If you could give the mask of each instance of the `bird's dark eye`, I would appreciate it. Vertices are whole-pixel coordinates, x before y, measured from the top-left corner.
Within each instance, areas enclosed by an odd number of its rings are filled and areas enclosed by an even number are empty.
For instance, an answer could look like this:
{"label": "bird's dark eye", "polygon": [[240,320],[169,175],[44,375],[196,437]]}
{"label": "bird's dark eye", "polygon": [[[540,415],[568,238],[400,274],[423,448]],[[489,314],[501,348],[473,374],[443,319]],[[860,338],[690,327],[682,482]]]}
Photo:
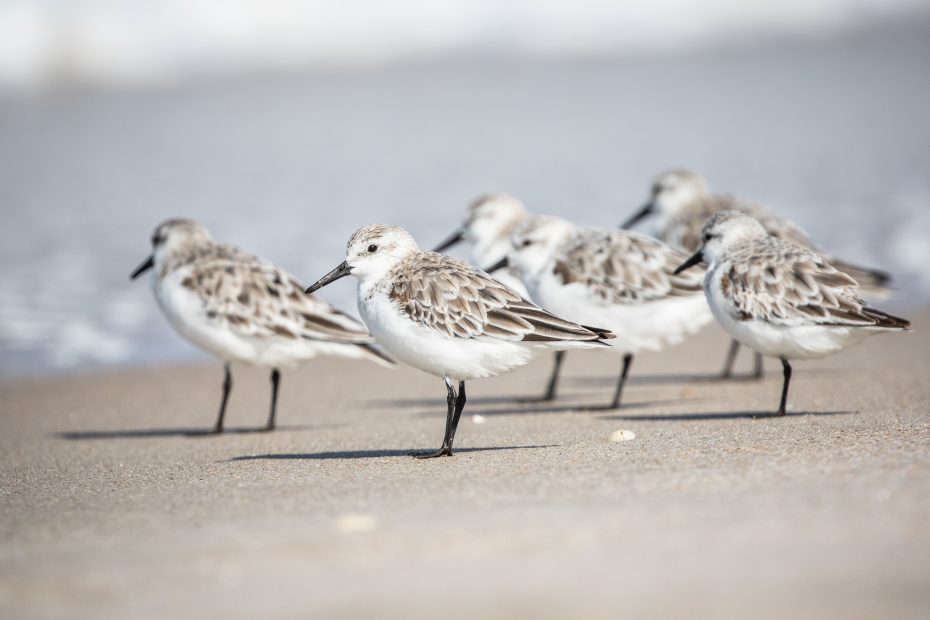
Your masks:
{"label": "bird's dark eye", "polygon": [[378,246],[374,244],[368,246],[367,251],[370,253],[374,253],[378,250]]}
{"label": "bird's dark eye", "polygon": [[161,244],[165,241],[165,236],[160,234],[155,234],[152,238],[152,242],[153,246],[157,246]]}
{"label": "bird's dark eye", "polygon": [[531,240],[527,239],[522,242],[521,247],[526,247],[532,244]]}
{"label": "bird's dark eye", "polygon": [[713,236],[709,233],[705,233],[703,237],[704,242],[707,242],[711,240]]}

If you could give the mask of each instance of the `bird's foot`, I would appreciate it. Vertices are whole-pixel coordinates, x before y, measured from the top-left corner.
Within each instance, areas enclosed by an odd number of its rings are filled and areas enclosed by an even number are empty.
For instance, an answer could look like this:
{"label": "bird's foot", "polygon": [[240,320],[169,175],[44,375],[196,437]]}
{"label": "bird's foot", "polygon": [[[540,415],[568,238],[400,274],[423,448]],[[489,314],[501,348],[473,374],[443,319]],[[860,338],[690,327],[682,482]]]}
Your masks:
{"label": "bird's foot", "polygon": [[451,447],[444,446],[439,449],[433,452],[417,453],[410,453],[410,457],[411,456],[417,459],[427,459],[447,456],[449,457],[453,456]]}

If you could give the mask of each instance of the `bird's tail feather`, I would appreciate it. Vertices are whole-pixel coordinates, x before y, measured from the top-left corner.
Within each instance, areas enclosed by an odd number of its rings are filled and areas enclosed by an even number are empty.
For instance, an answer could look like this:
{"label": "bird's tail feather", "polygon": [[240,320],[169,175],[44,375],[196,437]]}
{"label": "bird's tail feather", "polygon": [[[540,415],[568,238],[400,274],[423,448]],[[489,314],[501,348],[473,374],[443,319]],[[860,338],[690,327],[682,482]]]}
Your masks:
{"label": "bird's tail feather", "polygon": [[863,292],[879,296],[887,295],[890,291],[892,280],[892,276],[887,272],[866,267],[862,267],[839,260],[834,259],[831,263],[835,268],[847,274],[857,281],[862,288]]}
{"label": "bird's tail feather", "polygon": [[911,325],[909,320],[891,315],[879,310],[869,307],[863,308],[862,313],[875,321],[874,327],[893,329],[910,329]]}

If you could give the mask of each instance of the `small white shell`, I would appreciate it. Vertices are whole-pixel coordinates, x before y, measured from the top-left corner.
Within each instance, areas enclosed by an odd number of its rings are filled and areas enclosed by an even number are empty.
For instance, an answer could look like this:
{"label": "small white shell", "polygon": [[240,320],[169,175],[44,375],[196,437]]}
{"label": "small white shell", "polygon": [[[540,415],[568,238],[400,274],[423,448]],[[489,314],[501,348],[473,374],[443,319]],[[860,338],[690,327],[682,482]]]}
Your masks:
{"label": "small white shell", "polygon": [[474,424],[482,424],[486,422],[486,418],[484,416],[477,414],[471,415],[471,419]]}
{"label": "small white shell", "polygon": [[611,442],[619,442],[633,440],[636,436],[634,432],[629,430],[622,429],[614,432],[608,437]]}
{"label": "small white shell", "polygon": [[347,513],[337,517],[335,521],[335,526],[338,531],[351,533],[372,531],[377,528],[378,524],[375,515],[355,513]]}

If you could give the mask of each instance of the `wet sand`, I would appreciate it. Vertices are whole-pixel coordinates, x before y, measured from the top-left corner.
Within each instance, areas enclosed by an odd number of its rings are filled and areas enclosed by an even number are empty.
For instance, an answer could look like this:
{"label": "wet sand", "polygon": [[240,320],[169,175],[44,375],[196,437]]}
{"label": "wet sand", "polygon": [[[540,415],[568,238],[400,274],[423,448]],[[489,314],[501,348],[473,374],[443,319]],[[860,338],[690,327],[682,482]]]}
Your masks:
{"label": "wet sand", "polygon": [[[502,618],[714,616],[720,618],[927,618],[930,610],[930,314],[923,313],[913,333],[880,337],[825,361],[796,364],[790,415],[780,420],[758,415],[776,408],[781,369],[770,361],[764,381],[717,382],[706,378],[721,366],[728,342],[716,327],[663,354],[636,359],[624,409],[615,412],[578,409],[609,401],[620,358],[598,353],[569,354],[561,399],[548,405],[511,403],[510,398],[542,391],[548,358],[507,377],[471,382],[454,458],[415,461],[408,451],[439,447],[444,421],[444,388],[439,380],[407,368],[392,371],[360,363],[320,360],[283,376],[279,431],[269,434],[235,432],[214,438],[186,435],[212,425],[222,379],[220,366],[139,369],[78,377],[7,382],[0,387],[0,612],[3,618],[384,617]],[[264,371],[238,370],[227,421],[235,431],[258,427],[265,421],[269,385]],[[607,437],[621,428],[635,432],[635,439],[614,444]]]}

